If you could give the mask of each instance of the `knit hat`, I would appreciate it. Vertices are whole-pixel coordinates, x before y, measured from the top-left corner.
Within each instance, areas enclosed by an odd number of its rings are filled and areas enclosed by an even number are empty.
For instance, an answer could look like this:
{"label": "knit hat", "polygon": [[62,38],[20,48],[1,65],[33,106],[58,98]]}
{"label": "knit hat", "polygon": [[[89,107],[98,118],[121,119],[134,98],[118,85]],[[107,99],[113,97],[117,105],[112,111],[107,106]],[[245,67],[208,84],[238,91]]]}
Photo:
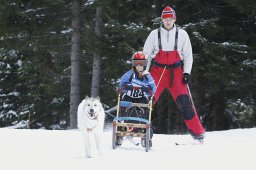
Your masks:
{"label": "knit hat", "polygon": [[171,18],[176,19],[176,15],[174,10],[169,6],[165,7],[165,8],[162,12],[161,18],[163,19],[164,18]]}

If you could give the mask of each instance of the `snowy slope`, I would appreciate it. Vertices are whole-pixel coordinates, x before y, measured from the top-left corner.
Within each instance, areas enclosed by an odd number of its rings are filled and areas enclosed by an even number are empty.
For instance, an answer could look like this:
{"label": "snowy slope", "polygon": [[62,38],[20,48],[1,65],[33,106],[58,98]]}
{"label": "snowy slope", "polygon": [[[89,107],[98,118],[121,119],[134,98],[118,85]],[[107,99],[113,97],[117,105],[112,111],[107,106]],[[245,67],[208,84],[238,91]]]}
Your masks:
{"label": "snowy slope", "polygon": [[175,146],[175,141],[189,143],[193,140],[189,135],[160,135],[155,134],[153,138],[153,147],[151,151],[147,152],[140,146],[136,146],[127,140],[123,143],[122,147],[115,150],[111,149],[111,130],[106,130],[104,134],[105,144],[105,155],[99,156],[96,151],[92,159],[84,158],[83,151],[82,138],[78,130],[55,131],[41,130],[24,130],[0,128],[0,170],[87,170],[90,166],[92,170],[103,169],[119,169],[123,170],[138,169],[155,169],[162,170],[166,169],[173,170],[256,170],[256,128],[248,129],[241,129],[213,132],[207,132],[206,140],[204,145],[195,145]]}

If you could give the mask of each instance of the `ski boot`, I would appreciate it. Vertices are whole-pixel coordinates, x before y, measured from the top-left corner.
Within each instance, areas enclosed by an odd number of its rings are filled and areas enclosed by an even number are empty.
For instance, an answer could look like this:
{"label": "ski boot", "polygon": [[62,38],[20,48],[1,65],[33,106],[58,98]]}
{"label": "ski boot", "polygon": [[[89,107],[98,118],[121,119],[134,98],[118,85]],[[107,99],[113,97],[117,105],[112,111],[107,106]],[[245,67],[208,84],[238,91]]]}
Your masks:
{"label": "ski boot", "polygon": [[198,142],[203,144],[204,143],[204,139],[205,135],[204,133],[200,134],[196,134],[191,131],[190,129],[189,132],[194,140]]}

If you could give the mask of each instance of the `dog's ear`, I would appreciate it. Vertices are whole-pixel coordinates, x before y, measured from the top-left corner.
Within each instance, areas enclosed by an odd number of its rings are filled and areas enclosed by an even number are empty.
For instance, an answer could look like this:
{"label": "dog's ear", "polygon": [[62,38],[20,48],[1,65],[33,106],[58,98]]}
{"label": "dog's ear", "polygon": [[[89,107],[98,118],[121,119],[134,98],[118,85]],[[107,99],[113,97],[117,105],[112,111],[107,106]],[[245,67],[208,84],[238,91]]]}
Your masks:
{"label": "dog's ear", "polygon": [[89,99],[90,97],[89,98],[86,94],[85,99]]}
{"label": "dog's ear", "polygon": [[100,97],[98,96],[96,97],[95,98],[95,99],[100,101]]}

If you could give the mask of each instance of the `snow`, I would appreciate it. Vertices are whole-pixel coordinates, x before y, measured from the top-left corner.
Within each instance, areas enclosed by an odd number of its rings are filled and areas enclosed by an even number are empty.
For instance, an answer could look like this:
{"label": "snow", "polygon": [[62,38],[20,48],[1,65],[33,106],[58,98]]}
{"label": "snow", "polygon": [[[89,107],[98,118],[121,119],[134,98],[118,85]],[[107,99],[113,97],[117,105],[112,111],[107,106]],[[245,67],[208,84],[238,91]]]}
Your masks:
{"label": "snow", "polygon": [[95,2],[95,0],[89,0],[83,5],[88,6],[93,5]]}
{"label": "snow", "polygon": [[173,143],[178,142],[191,143],[193,139],[188,135],[168,135],[154,134],[153,141],[153,147],[148,153],[140,146],[136,146],[128,141],[124,141],[123,145],[117,149],[113,150],[111,146],[112,137],[111,127],[104,131],[105,148],[105,152],[103,156],[99,156],[94,148],[93,158],[84,158],[83,147],[81,133],[77,130],[38,130],[18,129],[0,128],[0,169],[4,170],[84,170],[90,168],[94,170],[103,169],[111,169],[116,168],[124,170],[137,169],[159,169],[182,170],[256,170],[255,162],[256,146],[256,128],[221,131],[207,132],[204,145],[193,145],[177,146]]}
{"label": "snow", "polygon": [[0,94],[0,97],[11,96],[19,96],[21,94],[18,92],[11,92],[8,94]]}
{"label": "snow", "polygon": [[27,13],[34,12],[45,9],[43,8],[38,8],[34,9],[29,9],[23,12],[20,13]]}
{"label": "snow", "polygon": [[70,33],[74,30],[71,28],[67,28],[66,30],[62,30],[61,33],[63,34]]}

